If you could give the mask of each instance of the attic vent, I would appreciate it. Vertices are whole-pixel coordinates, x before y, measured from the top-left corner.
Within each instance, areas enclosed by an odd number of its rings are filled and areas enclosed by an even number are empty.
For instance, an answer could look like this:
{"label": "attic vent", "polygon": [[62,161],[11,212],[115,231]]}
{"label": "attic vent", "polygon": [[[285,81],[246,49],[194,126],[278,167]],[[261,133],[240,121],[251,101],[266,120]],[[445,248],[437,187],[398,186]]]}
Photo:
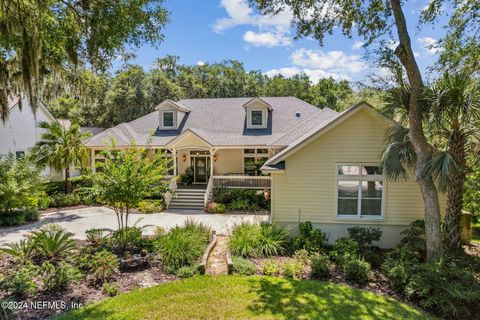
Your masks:
{"label": "attic vent", "polygon": [[296,117],[300,117],[301,115],[299,111],[298,111],[295,113]]}

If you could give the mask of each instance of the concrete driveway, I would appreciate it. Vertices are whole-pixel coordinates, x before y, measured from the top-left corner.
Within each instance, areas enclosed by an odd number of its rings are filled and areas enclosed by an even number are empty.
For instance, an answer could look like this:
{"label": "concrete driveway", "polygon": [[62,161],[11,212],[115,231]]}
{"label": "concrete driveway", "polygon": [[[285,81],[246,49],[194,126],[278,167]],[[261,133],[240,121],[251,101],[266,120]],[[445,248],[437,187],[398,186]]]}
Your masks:
{"label": "concrete driveway", "polygon": [[[16,242],[22,239],[24,235],[32,231],[49,224],[58,224],[74,234],[75,239],[85,239],[85,231],[92,228],[104,228],[117,229],[117,220],[114,211],[105,207],[89,207],[87,208],[65,210],[44,214],[41,217],[39,221],[26,225],[0,229],[0,245],[7,243]],[[129,225],[133,225],[138,219],[141,219],[137,226],[147,226],[144,230],[144,234],[152,234],[156,226],[160,226],[166,229],[170,228],[176,225],[183,225],[187,219],[192,219],[196,221],[201,222],[209,226],[219,234],[227,234],[234,224],[244,221],[252,223],[259,223],[268,219],[266,215],[219,214],[209,214],[202,211],[166,211],[166,212],[150,214],[130,214]]]}

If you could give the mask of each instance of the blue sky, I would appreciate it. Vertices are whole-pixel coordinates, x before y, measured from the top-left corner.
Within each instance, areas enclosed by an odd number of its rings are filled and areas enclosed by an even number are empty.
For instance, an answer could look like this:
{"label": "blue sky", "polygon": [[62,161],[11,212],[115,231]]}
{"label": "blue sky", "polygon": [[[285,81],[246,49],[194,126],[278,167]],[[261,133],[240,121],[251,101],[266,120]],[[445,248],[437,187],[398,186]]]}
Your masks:
{"label": "blue sky", "polygon": [[[320,47],[317,41],[309,39],[293,40],[294,31],[290,26],[290,16],[288,12],[280,16],[270,17],[261,16],[248,7],[247,0],[167,0],[165,4],[170,13],[170,22],[164,29],[165,39],[156,49],[147,45],[133,51],[136,55],[134,62],[148,70],[156,58],[169,54],[179,56],[181,63],[190,64],[218,62],[227,59],[235,59],[243,62],[247,70],[259,70],[269,75],[280,73],[286,76],[305,71],[315,81],[323,77],[332,76],[337,79],[345,79],[353,81],[364,81],[369,74],[383,72],[373,69],[363,58],[364,52],[360,39],[349,39],[337,33],[326,38],[324,46]],[[412,0],[407,2],[404,10],[409,24],[415,53],[419,64],[423,71],[436,61],[436,50],[426,47],[440,38],[443,33],[441,28],[424,25],[419,33],[416,28],[419,14],[429,0]]]}

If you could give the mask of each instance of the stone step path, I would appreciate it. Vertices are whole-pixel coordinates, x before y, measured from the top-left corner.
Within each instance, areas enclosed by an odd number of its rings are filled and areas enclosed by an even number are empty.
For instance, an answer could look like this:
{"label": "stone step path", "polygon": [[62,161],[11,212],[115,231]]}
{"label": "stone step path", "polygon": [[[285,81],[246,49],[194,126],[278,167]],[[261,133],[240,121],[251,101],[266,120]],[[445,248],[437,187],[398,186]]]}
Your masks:
{"label": "stone step path", "polygon": [[211,275],[228,274],[227,256],[228,246],[228,236],[222,236],[218,235],[216,244],[208,258],[207,262],[206,271],[205,273]]}

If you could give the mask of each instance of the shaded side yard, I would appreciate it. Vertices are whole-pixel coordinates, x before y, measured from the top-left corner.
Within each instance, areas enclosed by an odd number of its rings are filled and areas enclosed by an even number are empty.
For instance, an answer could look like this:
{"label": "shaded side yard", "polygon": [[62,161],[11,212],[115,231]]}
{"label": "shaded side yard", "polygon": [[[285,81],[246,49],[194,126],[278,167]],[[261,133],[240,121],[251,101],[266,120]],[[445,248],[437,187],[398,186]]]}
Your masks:
{"label": "shaded side yard", "polygon": [[[117,220],[113,210],[105,207],[89,207],[79,209],[65,210],[43,214],[39,221],[29,224],[16,227],[0,228],[0,245],[7,243],[16,242],[22,239],[24,235],[43,226],[50,224],[58,224],[74,234],[75,239],[85,240],[85,231],[92,228],[104,228],[117,229]],[[129,224],[133,225],[137,220],[141,219],[137,226],[147,226],[144,231],[144,234],[152,234],[157,225],[166,229],[170,228],[176,225],[183,225],[186,220],[191,219],[201,222],[209,226],[219,234],[226,234],[233,225],[242,221],[257,222],[266,221],[268,216],[254,215],[230,214],[210,214],[199,211],[166,211],[166,212],[150,214],[131,214]]]}
{"label": "shaded side yard", "polygon": [[272,277],[218,276],[199,276],[188,279],[169,283],[146,289],[139,290],[97,303],[78,310],[70,311],[57,319],[187,319],[191,318],[202,319],[217,319],[221,318],[236,319],[380,319],[436,319],[424,313],[400,302],[365,291],[337,284],[308,280],[291,280]]}

